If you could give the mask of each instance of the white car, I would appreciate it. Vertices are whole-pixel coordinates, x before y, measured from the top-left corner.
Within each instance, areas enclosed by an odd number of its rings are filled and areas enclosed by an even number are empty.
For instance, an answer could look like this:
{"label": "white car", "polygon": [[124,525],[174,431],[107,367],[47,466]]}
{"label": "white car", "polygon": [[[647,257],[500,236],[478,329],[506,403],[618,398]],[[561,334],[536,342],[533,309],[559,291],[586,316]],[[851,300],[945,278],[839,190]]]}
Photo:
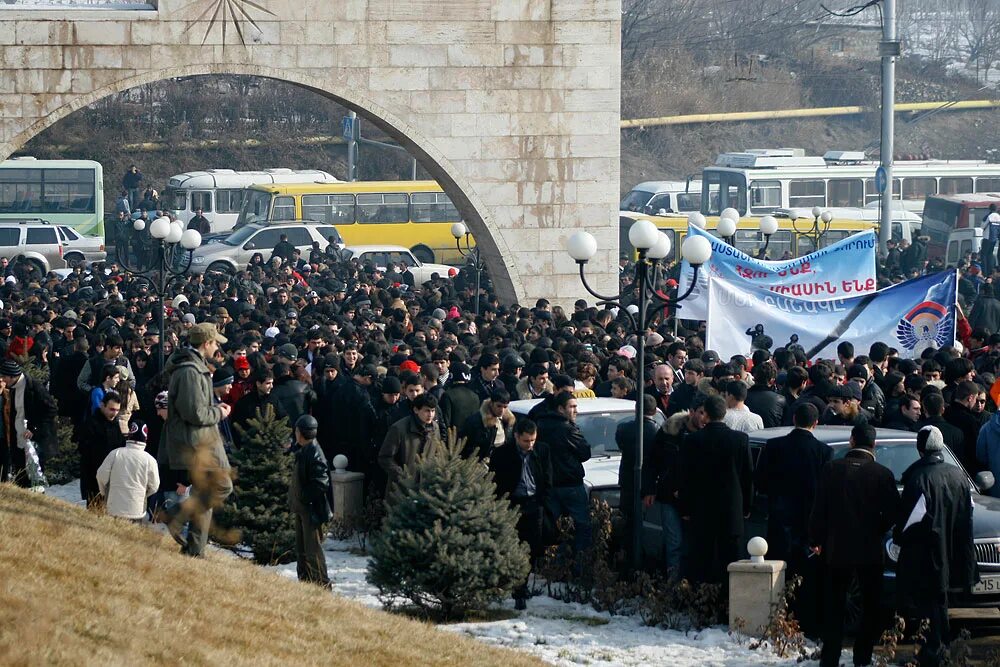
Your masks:
{"label": "white car", "polygon": [[425,263],[416,258],[409,249],[401,246],[379,245],[359,245],[355,246],[348,246],[345,250],[350,259],[358,259],[362,264],[370,263],[384,271],[389,264],[399,265],[404,262],[414,277],[414,284],[419,285],[430,280],[435,273],[444,278],[449,277],[449,271],[455,268],[448,265]]}
{"label": "white car", "polygon": [[257,253],[261,254],[265,262],[269,260],[273,249],[282,235],[287,236],[287,240],[307,257],[313,242],[319,242],[321,248],[325,248],[329,243],[328,239],[332,236],[338,244],[342,241],[339,233],[334,226],[309,221],[298,223],[294,222],[268,225],[247,225],[232,233],[220,242],[209,242],[194,250],[190,269],[191,273],[224,273],[231,274],[246,267],[253,255]]}
{"label": "white car", "polygon": [[83,262],[87,267],[94,262],[106,261],[107,257],[104,241],[101,237],[81,235],[73,229],[67,226],[61,225],[57,228],[63,247],[63,258],[66,263],[71,266],[76,263]]}

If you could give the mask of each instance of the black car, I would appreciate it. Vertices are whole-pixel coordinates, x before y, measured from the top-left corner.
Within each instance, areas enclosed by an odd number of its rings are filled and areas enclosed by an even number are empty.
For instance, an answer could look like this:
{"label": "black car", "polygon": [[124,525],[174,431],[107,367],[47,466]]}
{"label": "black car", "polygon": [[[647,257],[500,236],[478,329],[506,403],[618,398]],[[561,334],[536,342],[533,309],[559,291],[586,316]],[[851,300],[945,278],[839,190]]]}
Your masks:
{"label": "black car", "polygon": [[[950,607],[1000,607],[1000,499],[981,494],[993,486],[994,481],[992,473],[983,472],[968,480],[975,506],[973,514],[973,532],[981,579],[970,595],[956,591],[949,598]],[[916,433],[887,429],[877,429],[875,457],[877,461],[891,470],[901,488],[901,477],[905,470],[920,457],[916,447]],[[834,458],[843,457],[849,449],[850,427],[823,426],[815,428],[814,437],[834,449]],[[747,538],[766,535],[767,515],[766,498],[757,493],[746,531]],[[895,562],[898,557],[898,549],[887,534],[885,543],[886,567],[884,575],[884,589],[887,601],[894,599],[895,583]],[[791,428],[781,427],[750,432],[749,437],[755,465],[764,444],[770,440],[788,434]],[[946,462],[964,470],[953,453],[946,448],[943,453]]]}

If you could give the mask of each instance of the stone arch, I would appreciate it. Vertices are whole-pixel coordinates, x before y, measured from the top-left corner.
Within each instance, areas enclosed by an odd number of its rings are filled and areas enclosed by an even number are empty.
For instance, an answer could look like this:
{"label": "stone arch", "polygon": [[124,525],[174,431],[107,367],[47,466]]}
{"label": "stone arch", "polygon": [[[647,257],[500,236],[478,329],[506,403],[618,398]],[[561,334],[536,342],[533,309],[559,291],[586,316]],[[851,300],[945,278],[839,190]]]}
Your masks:
{"label": "stone arch", "polygon": [[176,77],[214,75],[246,75],[279,80],[300,86],[354,111],[377,126],[409,151],[452,199],[473,233],[487,263],[497,295],[505,303],[522,302],[526,294],[512,251],[485,204],[462,173],[427,136],[401,118],[358,91],[332,90],[328,82],[292,69],[281,69],[264,66],[231,62],[214,64],[193,64],[143,72],[122,78],[88,93],[78,95],[45,115],[4,143],[0,143],[0,160],[5,159],[33,138],[70,114],[106,97],[138,86]]}

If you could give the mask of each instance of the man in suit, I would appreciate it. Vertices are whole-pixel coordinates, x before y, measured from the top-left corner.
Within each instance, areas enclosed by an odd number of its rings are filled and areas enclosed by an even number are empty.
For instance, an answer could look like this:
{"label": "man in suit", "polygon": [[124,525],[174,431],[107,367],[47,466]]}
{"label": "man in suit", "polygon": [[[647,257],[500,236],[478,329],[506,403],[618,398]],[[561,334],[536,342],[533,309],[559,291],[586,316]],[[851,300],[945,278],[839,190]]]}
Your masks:
{"label": "man in suit", "polygon": [[698,583],[718,583],[726,581],[726,569],[729,563],[738,560],[743,543],[744,520],[749,514],[752,497],[752,466],[748,435],[728,428],[724,422],[728,405],[720,395],[707,398],[701,408],[708,423],[703,429],[688,436],[681,452],[682,485],[679,495],[683,516],[689,517],[691,528],[691,580]]}
{"label": "man in suit", "polygon": [[[532,567],[542,555],[545,548],[543,530],[544,508],[551,482],[551,471],[545,447],[536,448],[537,428],[534,422],[526,418],[516,423],[512,436],[507,443],[494,449],[488,465],[494,476],[497,497],[508,497],[512,506],[521,514],[517,524],[518,537],[529,545]],[[516,609],[525,609],[528,595],[526,579],[513,593]]]}
{"label": "man in suit", "polygon": [[865,665],[871,662],[874,645],[881,633],[879,610],[882,586],[884,535],[896,518],[899,499],[893,472],[875,461],[876,430],[866,423],[851,429],[850,450],[844,458],[831,461],[823,467],[809,524],[809,542],[813,553],[822,557],[827,569],[822,636],[821,667],[833,667],[839,664],[843,641],[843,628],[847,589],[856,576],[861,591],[862,609],[861,625],[854,642],[854,665]]}
{"label": "man in suit", "polygon": [[817,616],[815,587],[820,578],[809,548],[808,525],[822,469],[832,458],[832,449],[812,435],[820,416],[815,406],[807,402],[798,406],[793,416],[794,428],[788,435],[768,441],[763,448],[758,459],[754,479],[758,492],[766,494],[768,503],[768,519],[767,536],[769,558],[786,561],[789,576],[803,575],[803,584],[795,600],[797,613],[807,631],[815,627]]}

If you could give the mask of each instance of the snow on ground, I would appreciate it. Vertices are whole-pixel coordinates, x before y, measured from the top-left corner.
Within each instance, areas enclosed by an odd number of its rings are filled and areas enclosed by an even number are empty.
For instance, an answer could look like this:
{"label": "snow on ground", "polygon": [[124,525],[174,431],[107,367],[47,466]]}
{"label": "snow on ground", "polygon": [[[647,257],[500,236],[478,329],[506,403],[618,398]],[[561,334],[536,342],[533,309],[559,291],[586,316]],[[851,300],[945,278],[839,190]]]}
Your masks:
{"label": "snow on ground", "polygon": [[[512,599],[503,604],[514,616],[506,620],[440,625],[441,629],[467,635],[489,644],[529,652],[550,663],[560,665],[630,666],[664,664],[674,667],[739,667],[755,665],[808,665],[813,663],[777,658],[766,648],[751,651],[746,640],[739,642],[721,626],[690,633],[646,627],[634,616],[616,616],[598,612],[589,606],[558,601],[546,596],[538,596],[528,600],[528,610],[521,612],[514,611]],[[367,557],[356,553],[356,542],[331,540],[324,544],[328,568],[336,593],[371,607],[380,607],[376,588],[366,582]],[[45,494],[82,506],[78,480],[68,484],[48,487]],[[296,579],[296,563],[266,568],[290,579]]]}

